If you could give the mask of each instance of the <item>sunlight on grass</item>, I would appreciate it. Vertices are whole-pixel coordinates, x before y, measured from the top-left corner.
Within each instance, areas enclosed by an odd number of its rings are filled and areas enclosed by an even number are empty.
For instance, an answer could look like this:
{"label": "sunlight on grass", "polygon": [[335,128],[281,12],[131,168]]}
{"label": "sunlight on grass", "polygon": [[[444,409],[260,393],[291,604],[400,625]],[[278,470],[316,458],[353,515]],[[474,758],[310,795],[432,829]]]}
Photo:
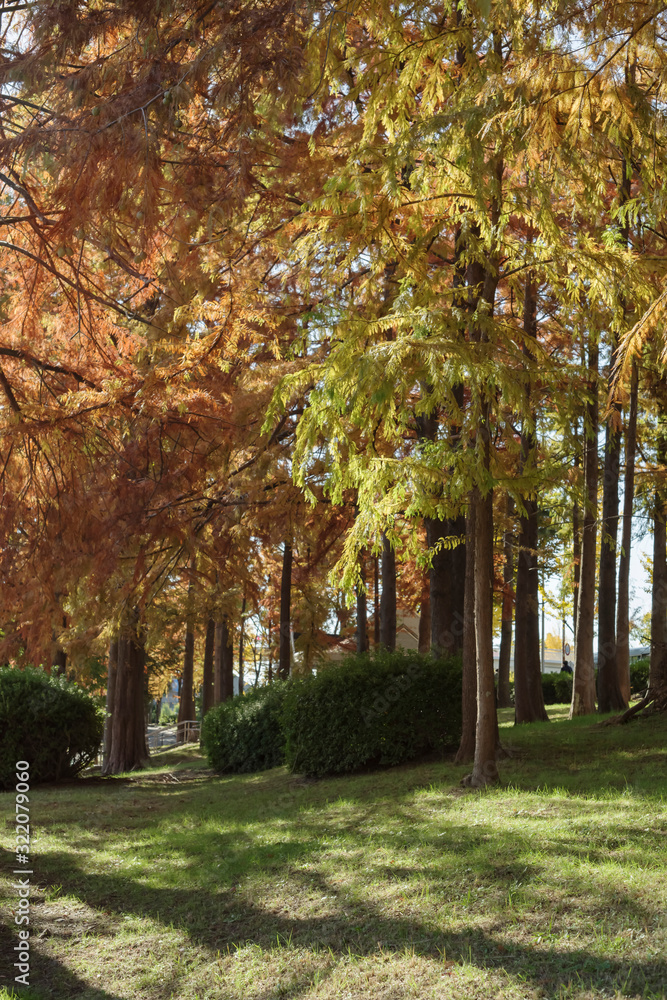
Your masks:
{"label": "sunlight on grass", "polygon": [[[502,786],[483,793],[464,793],[458,782],[465,769],[438,761],[309,783],[280,769],[256,775],[221,777],[210,774],[195,747],[177,748],[154,757],[150,770],[119,780],[33,791],[32,992],[22,997],[100,1000],[179,998],[386,998],[519,998],[662,997],[667,976],[666,890],[664,876],[667,831],[665,719],[642,720],[624,728],[599,728],[594,718],[567,721],[565,707],[542,725],[503,728],[503,741],[513,755],[501,766]],[[10,985],[12,931],[4,935],[0,982]],[[3,901],[11,928],[12,889],[6,878]],[[11,817],[11,796],[1,797],[2,816]],[[10,849],[9,819],[3,826],[3,846]]]}

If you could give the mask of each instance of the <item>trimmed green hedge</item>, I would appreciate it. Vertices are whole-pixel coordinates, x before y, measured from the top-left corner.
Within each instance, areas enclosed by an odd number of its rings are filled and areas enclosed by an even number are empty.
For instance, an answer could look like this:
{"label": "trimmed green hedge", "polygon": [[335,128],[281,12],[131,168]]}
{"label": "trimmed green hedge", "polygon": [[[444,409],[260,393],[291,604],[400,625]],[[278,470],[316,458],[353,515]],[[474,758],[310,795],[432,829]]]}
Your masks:
{"label": "trimmed green hedge", "polygon": [[458,659],[442,660],[406,651],[353,655],[339,664],[320,668],[317,675],[288,684],[282,715],[285,736],[285,757],[289,770],[314,776],[355,771],[365,767],[398,764],[430,751],[440,751],[459,742],[461,730],[461,665]]}
{"label": "trimmed green hedge", "polygon": [[571,703],[572,697],[573,674],[562,671],[558,673],[543,674],[541,679],[545,705],[560,704],[567,704]]}
{"label": "trimmed green hedge", "polygon": [[284,752],[284,738],[281,726],[280,715],[287,684],[280,682],[275,682],[269,685],[253,689],[243,695],[221,703],[208,711],[203,722],[201,734],[201,744],[211,767],[218,772],[249,772],[263,770],[282,765]]}
{"label": "trimmed green hedge", "polygon": [[73,777],[94,759],[99,750],[103,734],[103,711],[96,707],[92,698],[83,690],[63,677],[50,676],[43,671],[34,668],[18,669],[3,666],[0,670],[0,787],[7,789],[15,785],[16,762],[20,760],[29,762],[30,784]]}
{"label": "trimmed green hedge", "polygon": [[646,658],[635,661],[630,664],[630,670],[631,692],[634,695],[640,695],[644,693],[648,687],[649,679],[650,659]]}

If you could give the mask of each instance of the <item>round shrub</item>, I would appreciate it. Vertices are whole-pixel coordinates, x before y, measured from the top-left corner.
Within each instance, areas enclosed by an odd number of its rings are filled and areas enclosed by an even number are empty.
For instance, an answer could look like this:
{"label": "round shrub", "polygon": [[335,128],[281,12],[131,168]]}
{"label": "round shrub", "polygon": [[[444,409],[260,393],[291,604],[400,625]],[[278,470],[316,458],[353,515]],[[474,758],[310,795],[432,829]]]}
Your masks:
{"label": "round shrub", "polygon": [[98,753],[103,734],[103,712],[96,707],[91,697],[79,687],[62,677],[51,676],[36,668],[18,669],[3,666],[0,670],[0,787],[7,789],[15,784],[16,761],[25,760],[30,764],[30,784],[74,776],[93,760]]}
{"label": "round shrub", "polygon": [[558,673],[543,674],[541,679],[545,705],[562,704],[567,704],[571,703],[572,697],[573,675],[565,670]]}
{"label": "round shrub", "polygon": [[201,744],[211,767],[218,772],[253,772],[278,766],[283,763],[284,741],[280,719],[286,684],[282,682],[274,682],[269,685],[253,689],[243,695],[221,703],[208,711],[202,725]]}
{"label": "round shrub", "polygon": [[632,662],[630,665],[630,671],[631,693],[634,695],[640,695],[644,693],[648,687],[649,681],[650,661],[649,657]]}
{"label": "round shrub", "polygon": [[314,776],[349,772],[369,766],[394,765],[431,751],[440,751],[459,742],[461,729],[461,665],[458,659],[443,660],[407,651],[352,655],[341,663],[320,668],[316,675],[288,685],[283,710],[286,762],[290,770]]}

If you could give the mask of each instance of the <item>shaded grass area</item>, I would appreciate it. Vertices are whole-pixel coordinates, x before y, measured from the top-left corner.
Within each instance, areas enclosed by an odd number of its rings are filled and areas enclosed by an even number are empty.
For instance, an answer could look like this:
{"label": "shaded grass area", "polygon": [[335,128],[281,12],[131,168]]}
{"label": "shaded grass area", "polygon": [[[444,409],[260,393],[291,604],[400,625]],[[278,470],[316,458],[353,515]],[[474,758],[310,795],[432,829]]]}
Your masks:
{"label": "shaded grass area", "polygon": [[[187,998],[238,1000],[365,998],[523,998],[664,997],[667,980],[666,862],[667,858],[667,719],[645,719],[626,727],[598,728],[594,718],[567,721],[565,709],[551,708],[552,723],[512,728],[510,711],[501,712],[501,736],[514,755],[501,766],[502,786],[486,792],[464,792],[458,784],[466,769],[440,760],[351,777],[306,782],[281,769],[254,775],[219,778],[211,774],[195,748],[178,748],[153,757],[151,769],[123,780],[36,789],[31,795],[33,867],[31,988],[20,996],[88,1000]],[[14,894],[9,877],[2,884],[5,925],[0,943],[0,984],[11,986]],[[13,796],[0,796],[2,875],[13,868]]]}

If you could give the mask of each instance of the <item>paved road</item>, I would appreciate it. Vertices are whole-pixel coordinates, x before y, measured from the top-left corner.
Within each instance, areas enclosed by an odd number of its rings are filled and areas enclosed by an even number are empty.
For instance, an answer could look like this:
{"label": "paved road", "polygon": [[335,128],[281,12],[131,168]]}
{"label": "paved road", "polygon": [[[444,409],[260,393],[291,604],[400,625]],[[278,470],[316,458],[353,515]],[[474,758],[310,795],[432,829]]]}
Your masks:
{"label": "paved road", "polygon": [[175,726],[162,726],[155,724],[149,724],[147,729],[149,749],[153,751],[158,749],[175,745],[177,741]]}

